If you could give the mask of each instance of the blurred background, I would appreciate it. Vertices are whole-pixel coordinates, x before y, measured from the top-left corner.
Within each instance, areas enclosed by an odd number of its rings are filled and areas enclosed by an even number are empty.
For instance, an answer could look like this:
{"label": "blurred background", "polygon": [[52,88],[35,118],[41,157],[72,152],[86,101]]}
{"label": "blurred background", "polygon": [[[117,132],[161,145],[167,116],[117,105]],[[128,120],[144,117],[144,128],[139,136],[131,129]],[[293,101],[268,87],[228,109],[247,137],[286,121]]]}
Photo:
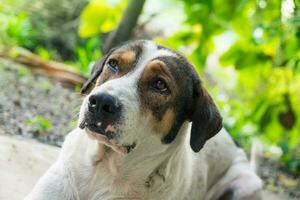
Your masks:
{"label": "blurred background", "polygon": [[76,124],[81,98],[78,91],[88,75],[93,63],[112,47],[131,39],[150,39],[180,52],[187,57],[196,67],[206,86],[214,98],[223,115],[224,126],[236,141],[249,152],[254,141],[261,141],[263,152],[260,159],[259,174],[265,181],[265,189],[277,193],[283,193],[291,199],[300,199],[300,79],[300,2],[296,0],[231,0],[227,1],[219,0],[89,0],[0,0],[0,133],[7,135],[17,135],[22,138],[34,138],[41,142],[60,147],[64,137]]}

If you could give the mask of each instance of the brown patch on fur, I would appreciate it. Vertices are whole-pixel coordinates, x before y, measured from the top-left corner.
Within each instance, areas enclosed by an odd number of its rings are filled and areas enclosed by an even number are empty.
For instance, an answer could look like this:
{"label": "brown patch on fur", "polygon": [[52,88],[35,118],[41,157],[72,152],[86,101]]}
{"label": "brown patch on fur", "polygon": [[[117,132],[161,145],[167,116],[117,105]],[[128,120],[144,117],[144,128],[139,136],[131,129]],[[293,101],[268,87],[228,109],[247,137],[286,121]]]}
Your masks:
{"label": "brown patch on fur", "polygon": [[[171,93],[176,91],[176,86],[173,79],[172,80],[172,76],[164,62],[163,62],[159,60],[154,60],[152,61],[146,65],[144,70],[139,81],[138,86],[140,90],[141,95],[145,97],[147,92],[148,92],[149,87],[148,89],[149,82],[154,78],[157,77],[163,78],[166,83]],[[166,96],[161,99],[161,100],[169,97]]]}
{"label": "brown patch on fur", "polygon": [[133,67],[136,60],[136,54],[134,51],[130,50],[126,51],[124,51],[112,53],[108,58],[107,61],[111,60],[109,59],[114,59],[118,61],[118,67],[119,71],[117,73],[113,73],[105,64],[103,71],[96,81],[96,85],[100,85],[108,80],[114,79],[123,76],[133,69],[131,68]]}
{"label": "brown patch on fur", "polygon": [[163,117],[160,121],[154,120],[156,121],[152,122],[153,124],[153,128],[152,128],[155,133],[158,133],[164,135],[168,134],[174,122],[175,116],[174,112],[170,107],[165,113]]}
{"label": "brown patch on fur", "polygon": [[152,73],[150,74],[148,74],[148,76],[152,74],[158,75],[161,75],[166,80],[168,84],[171,84],[171,79],[170,81],[171,75],[165,63],[159,60],[154,60],[147,64],[145,69],[144,74],[147,75],[146,73]]}
{"label": "brown patch on fur", "polygon": [[108,59],[112,59],[112,58],[117,60],[119,64],[119,66],[122,68],[122,72],[123,71],[130,69],[136,58],[136,55],[134,51],[125,51],[121,52],[117,52],[112,54]]}
{"label": "brown patch on fur", "polygon": [[[160,134],[165,135],[169,132],[172,126],[175,119],[175,113],[173,109],[174,103],[173,105],[174,99],[177,93],[177,88],[174,80],[169,69],[163,61],[157,60],[153,60],[145,66],[145,68],[138,83],[139,92],[141,101],[141,111],[146,115],[151,116],[153,125],[153,131]],[[150,84],[152,80],[158,78],[158,77],[162,79],[166,82],[169,92],[169,94],[161,94],[154,91],[150,88]]]}

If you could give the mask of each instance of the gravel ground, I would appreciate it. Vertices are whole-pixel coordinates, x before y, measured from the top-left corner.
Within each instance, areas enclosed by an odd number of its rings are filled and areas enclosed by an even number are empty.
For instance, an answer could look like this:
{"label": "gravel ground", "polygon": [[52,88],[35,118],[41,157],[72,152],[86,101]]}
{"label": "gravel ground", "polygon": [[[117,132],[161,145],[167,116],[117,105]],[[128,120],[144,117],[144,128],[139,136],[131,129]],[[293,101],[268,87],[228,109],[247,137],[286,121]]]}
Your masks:
{"label": "gravel ground", "polygon": [[34,75],[25,68],[6,60],[0,60],[0,127],[8,134],[14,134],[23,135],[27,137],[34,137],[43,142],[58,146],[61,146],[64,137],[71,129],[75,127],[80,104],[80,95],[69,89],[65,88],[59,83],[42,76]]}
{"label": "gravel ground", "polygon": [[286,172],[279,163],[274,160],[263,158],[260,162],[258,169],[258,173],[260,177],[264,180],[264,185],[265,189],[274,193],[279,194],[283,194],[288,195],[290,199],[295,199],[299,200],[300,198],[300,177],[298,176],[293,175]]}
{"label": "gravel ground", "polygon": [[[81,101],[80,95],[72,90],[63,87],[59,82],[53,81],[46,77],[33,74],[25,68],[9,61],[0,59],[0,129],[3,129],[6,134],[16,135],[21,135],[27,137],[33,137],[43,142],[57,146],[61,146],[65,135],[73,128],[75,127]],[[259,171],[260,176],[264,179],[266,189],[275,193],[289,195],[290,199],[300,199],[300,182],[299,177],[294,176],[284,172],[278,163],[269,159],[263,159],[260,164]]]}

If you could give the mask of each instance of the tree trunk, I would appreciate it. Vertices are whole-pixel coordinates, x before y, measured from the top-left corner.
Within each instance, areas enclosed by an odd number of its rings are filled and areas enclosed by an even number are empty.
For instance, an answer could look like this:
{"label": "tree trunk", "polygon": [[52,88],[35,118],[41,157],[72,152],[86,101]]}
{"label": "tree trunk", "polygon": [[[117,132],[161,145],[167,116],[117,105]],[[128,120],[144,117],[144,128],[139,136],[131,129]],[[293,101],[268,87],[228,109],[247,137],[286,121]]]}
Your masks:
{"label": "tree trunk", "polygon": [[130,1],[127,8],[126,9],[118,26],[114,31],[109,34],[103,45],[103,53],[107,53],[110,49],[124,42],[129,40],[136,25],[138,20],[138,18],[142,11],[145,0],[130,0]]}

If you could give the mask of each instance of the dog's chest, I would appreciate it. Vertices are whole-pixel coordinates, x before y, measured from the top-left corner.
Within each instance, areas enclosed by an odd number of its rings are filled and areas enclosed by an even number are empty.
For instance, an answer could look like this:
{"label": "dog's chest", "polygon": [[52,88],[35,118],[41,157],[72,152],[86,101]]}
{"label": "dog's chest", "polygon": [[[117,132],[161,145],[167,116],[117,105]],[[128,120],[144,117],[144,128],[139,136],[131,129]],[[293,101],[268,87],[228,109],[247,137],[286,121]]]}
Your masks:
{"label": "dog's chest", "polygon": [[144,192],[145,186],[141,182],[137,182],[132,180],[129,174],[124,173],[122,169],[122,158],[112,152],[105,152],[107,153],[102,160],[95,165],[91,165],[83,167],[82,166],[78,167],[75,173],[80,177],[75,178],[78,180],[82,180],[77,184],[80,196],[80,199],[96,200],[100,199],[102,200],[111,199],[120,199],[118,198],[127,199],[142,199],[142,195]]}
{"label": "dog's chest", "polygon": [[133,183],[128,182],[121,178],[115,177],[108,177],[107,175],[103,174],[99,175],[92,178],[88,178],[90,179],[84,182],[89,183],[85,185],[81,185],[80,194],[80,199],[97,200],[102,199],[100,200],[122,199],[143,199],[142,196],[142,188],[140,188]]}

